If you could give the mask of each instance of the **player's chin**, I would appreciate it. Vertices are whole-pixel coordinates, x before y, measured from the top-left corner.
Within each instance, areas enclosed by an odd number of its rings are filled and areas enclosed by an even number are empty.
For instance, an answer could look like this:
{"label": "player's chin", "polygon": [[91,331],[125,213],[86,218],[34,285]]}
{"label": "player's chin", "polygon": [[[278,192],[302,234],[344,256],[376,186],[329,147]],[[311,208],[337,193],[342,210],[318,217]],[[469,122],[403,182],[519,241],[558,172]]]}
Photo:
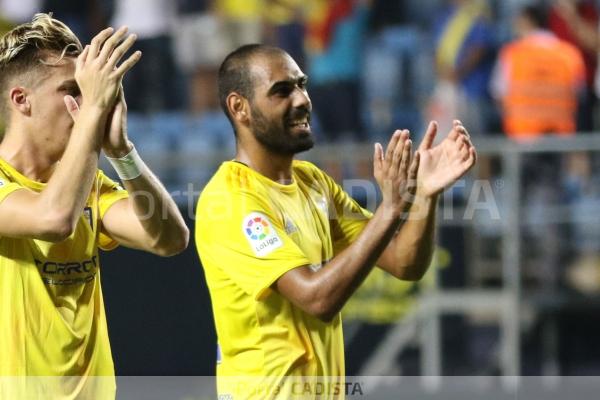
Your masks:
{"label": "player's chin", "polygon": [[297,152],[306,151],[314,146],[314,139],[312,131],[310,125],[306,124],[303,126],[289,126],[286,130],[288,143],[286,144],[291,148],[292,148]]}
{"label": "player's chin", "polygon": [[311,133],[308,134],[304,134],[300,137],[296,137],[294,141],[293,147],[293,151],[294,153],[298,153],[306,151],[311,149],[314,145],[314,140]]}
{"label": "player's chin", "polygon": [[292,140],[297,140],[302,141],[309,140],[313,140],[313,135],[312,131],[309,126],[308,128],[295,128],[288,131],[288,137],[292,138]]}

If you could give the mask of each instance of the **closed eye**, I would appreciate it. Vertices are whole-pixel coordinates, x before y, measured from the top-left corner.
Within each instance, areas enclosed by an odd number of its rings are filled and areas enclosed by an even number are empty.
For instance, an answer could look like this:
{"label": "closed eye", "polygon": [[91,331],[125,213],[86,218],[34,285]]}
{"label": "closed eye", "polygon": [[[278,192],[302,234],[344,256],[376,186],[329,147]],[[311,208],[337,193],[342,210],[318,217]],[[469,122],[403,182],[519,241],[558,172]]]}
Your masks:
{"label": "closed eye", "polygon": [[68,81],[59,86],[58,91],[62,92],[68,95],[75,97],[80,96],[81,92],[79,87],[75,81]]}
{"label": "closed eye", "polygon": [[76,97],[80,95],[81,93],[80,89],[77,87],[73,87],[75,88],[68,88],[70,89],[66,90],[67,94],[72,95],[70,96]]}

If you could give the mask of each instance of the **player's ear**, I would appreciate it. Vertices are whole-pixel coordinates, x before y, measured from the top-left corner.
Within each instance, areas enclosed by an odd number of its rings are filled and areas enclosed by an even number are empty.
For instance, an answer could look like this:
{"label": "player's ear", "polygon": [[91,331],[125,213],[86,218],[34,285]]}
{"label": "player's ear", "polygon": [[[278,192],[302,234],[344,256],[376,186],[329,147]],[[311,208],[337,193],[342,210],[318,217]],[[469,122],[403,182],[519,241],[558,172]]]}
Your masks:
{"label": "player's ear", "polygon": [[233,92],[228,95],[226,102],[230,114],[234,120],[241,124],[245,124],[248,120],[249,114],[248,107],[248,103],[245,98],[237,93]]}
{"label": "player's ear", "polygon": [[9,95],[11,107],[26,115],[30,115],[31,111],[31,105],[29,100],[27,96],[27,90],[22,87],[14,87],[10,89]]}

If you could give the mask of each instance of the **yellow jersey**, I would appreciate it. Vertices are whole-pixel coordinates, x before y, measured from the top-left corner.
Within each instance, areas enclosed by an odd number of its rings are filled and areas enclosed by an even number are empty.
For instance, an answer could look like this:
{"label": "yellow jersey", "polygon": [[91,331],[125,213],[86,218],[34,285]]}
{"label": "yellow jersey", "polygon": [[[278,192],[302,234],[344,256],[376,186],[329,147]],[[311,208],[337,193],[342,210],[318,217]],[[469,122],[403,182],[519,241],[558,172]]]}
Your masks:
{"label": "yellow jersey", "polygon": [[[363,229],[371,215],[354,201],[325,173],[309,162],[294,160],[291,184],[277,183],[239,162],[230,161],[222,164],[201,194],[197,208],[195,238],[210,293],[218,339],[217,388],[220,396],[233,399],[252,398],[266,398],[259,376],[267,379],[284,398],[293,398],[295,388],[301,391],[301,398],[323,397],[324,392],[314,393],[312,383],[303,381],[308,377],[318,377],[319,389],[327,388],[329,396],[343,388],[345,368],[341,317],[339,313],[329,324],[306,313],[270,287],[279,277],[295,267],[327,268],[326,263],[353,241]],[[234,377],[250,379],[242,382]]]}
{"label": "yellow jersey", "polygon": [[[112,249],[119,244],[102,229],[101,218],[115,202],[129,195],[99,170],[85,207],[71,236],[62,242],[54,243],[36,239],[0,237],[0,398],[108,398],[115,393],[114,367],[112,359],[100,282],[98,247],[107,250]],[[45,184],[28,179],[0,158],[0,203],[15,190],[43,191]]]}

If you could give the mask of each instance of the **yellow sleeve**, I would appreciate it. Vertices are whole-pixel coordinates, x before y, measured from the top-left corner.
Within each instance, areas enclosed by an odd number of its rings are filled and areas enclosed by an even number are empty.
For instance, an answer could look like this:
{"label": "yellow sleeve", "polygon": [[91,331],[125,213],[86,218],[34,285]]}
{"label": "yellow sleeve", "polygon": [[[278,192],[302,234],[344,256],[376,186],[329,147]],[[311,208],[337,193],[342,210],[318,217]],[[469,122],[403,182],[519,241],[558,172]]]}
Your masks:
{"label": "yellow sleeve", "polygon": [[371,212],[363,208],[342,189],[331,177],[320,171],[328,187],[330,200],[335,212],[331,218],[332,236],[334,251],[336,255],[350,245],[362,231],[372,216]]}
{"label": "yellow sleeve", "polygon": [[261,300],[269,295],[271,285],[286,272],[297,267],[310,264],[309,260],[292,240],[286,234],[282,215],[272,208],[267,200],[254,193],[245,192],[227,193],[208,193],[204,192],[198,204],[196,223],[196,243],[205,269],[217,268],[221,270],[228,278],[256,300]]}
{"label": "yellow sleeve", "polygon": [[105,175],[102,171],[99,171],[97,176],[99,192],[98,205],[100,223],[99,226],[101,227],[99,235],[99,247],[103,250],[112,250],[118,246],[118,242],[111,237],[102,226],[101,221],[109,208],[119,200],[129,198],[129,193],[118,184]]}
{"label": "yellow sleeve", "polygon": [[23,187],[17,183],[9,181],[5,175],[1,172],[0,173],[0,202],[1,202],[10,194],[15,191],[19,189],[22,189]]}

